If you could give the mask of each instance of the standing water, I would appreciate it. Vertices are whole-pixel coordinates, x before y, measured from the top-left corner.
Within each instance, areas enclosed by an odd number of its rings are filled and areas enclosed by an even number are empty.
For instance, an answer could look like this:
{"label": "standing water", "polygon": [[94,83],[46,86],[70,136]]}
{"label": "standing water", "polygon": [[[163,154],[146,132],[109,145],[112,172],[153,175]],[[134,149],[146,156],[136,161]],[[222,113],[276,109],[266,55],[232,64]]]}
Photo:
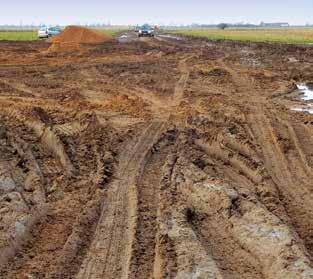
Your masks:
{"label": "standing water", "polygon": [[[300,96],[302,100],[307,101],[313,100],[313,90],[310,89],[307,85],[303,84],[298,84],[300,85],[297,85],[298,90],[301,94],[301,96]],[[312,114],[313,114],[313,104],[307,104],[304,106],[295,108],[291,108],[291,110],[301,112],[306,112]]]}
{"label": "standing water", "polygon": [[294,111],[301,112],[306,112],[310,114],[313,114],[313,108],[311,107],[306,107],[302,108],[293,108],[290,110]]}
{"label": "standing water", "polygon": [[313,92],[308,86],[304,84],[299,84],[301,85],[297,85],[298,90],[304,95],[300,97],[302,98],[300,99],[306,100],[304,101],[313,100]]}

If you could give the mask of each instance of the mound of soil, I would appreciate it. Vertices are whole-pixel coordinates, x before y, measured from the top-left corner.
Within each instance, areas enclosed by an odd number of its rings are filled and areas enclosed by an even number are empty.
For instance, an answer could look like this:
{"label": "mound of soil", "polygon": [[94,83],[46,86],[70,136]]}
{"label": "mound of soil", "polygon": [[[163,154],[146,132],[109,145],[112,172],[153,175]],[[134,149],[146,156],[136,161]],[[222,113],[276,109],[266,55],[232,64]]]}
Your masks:
{"label": "mound of soil", "polygon": [[114,40],[113,39],[113,37],[109,35],[103,33],[96,30],[86,28],[77,26],[69,26],[65,28],[65,29],[62,33],[55,37],[50,40],[54,43],[68,43],[89,44],[93,44],[105,42]]}
{"label": "mound of soil", "polygon": [[67,26],[62,33],[55,37],[54,37],[49,41],[53,42],[48,51],[51,52],[60,52],[78,50],[81,44],[97,44],[106,42],[113,41],[113,37],[109,35],[96,30],[91,29],[78,26]]}
{"label": "mound of soil", "polygon": [[80,50],[80,44],[76,43],[54,43],[49,47],[48,51],[49,53],[58,52],[71,52],[76,50]]}

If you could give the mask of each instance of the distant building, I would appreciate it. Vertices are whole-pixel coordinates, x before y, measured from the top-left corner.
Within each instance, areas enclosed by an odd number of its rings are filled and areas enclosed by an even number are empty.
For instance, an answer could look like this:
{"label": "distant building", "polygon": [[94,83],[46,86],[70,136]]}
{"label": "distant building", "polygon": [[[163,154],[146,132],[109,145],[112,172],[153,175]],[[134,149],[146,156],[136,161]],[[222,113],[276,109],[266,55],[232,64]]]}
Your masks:
{"label": "distant building", "polygon": [[288,27],[290,26],[289,23],[285,22],[269,23],[261,22],[260,26],[263,27]]}

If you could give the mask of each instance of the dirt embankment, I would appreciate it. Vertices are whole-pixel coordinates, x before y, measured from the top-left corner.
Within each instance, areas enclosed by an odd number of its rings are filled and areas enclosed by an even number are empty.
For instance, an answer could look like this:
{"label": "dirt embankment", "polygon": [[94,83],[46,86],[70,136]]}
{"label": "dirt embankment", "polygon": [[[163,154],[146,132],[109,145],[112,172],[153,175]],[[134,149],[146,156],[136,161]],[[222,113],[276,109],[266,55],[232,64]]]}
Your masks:
{"label": "dirt embankment", "polygon": [[113,41],[113,37],[103,32],[92,29],[87,28],[78,26],[67,26],[58,36],[52,37],[49,41],[53,44],[49,47],[48,52],[63,52],[79,50],[82,44],[98,44]]}
{"label": "dirt embankment", "polygon": [[313,49],[309,47],[227,42],[214,43],[203,40],[148,40],[119,44],[108,41],[101,34],[70,26],[59,36],[53,39],[54,43],[86,43],[84,52],[74,52],[70,55],[46,55],[46,42],[16,43],[0,43],[0,155],[0,278],[8,279],[43,278],[109,278],[219,278],[274,279],[313,278],[313,198],[312,190],[313,146],[313,115],[289,109],[302,103],[293,90],[298,82],[313,82]]}

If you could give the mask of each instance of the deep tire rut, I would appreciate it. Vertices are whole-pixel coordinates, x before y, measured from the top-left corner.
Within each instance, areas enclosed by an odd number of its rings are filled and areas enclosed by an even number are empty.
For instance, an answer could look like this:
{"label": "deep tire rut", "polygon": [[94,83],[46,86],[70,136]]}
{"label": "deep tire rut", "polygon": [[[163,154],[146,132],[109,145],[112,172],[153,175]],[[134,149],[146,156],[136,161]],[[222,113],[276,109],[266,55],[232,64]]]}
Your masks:
{"label": "deep tire rut", "polygon": [[158,225],[157,220],[157,212],[161,202],[159,193],[162,174],[162,168],[167,155],[167,154],[164,150],[158,151],[151,153],[148,157],[146,164],[142,170],[142,175],[138,177],[136,184],[137,184],[137,199],[138,201],[135,239],[133,243],[132,251],[131,264],[129,278],[153,278],[153,271],[156,247],[157,229]]}
{"label": "deep tire rut", "polygon": [[156,142],[160,135],[162,130],[162,123],[154,122],[147,128],[131,148],[121,155],[120,168],[118,172],[116,181],[114,181],[108,190],[107,199],[95,233],[95,236],[89,252],[79,273],[77,278],[127,278],[133,240],[135,232],[136,221],[136,213],[137,209],[132,207],[137,204],[135,192],[136,192],[136,177],[140,171],[148,153]]}

